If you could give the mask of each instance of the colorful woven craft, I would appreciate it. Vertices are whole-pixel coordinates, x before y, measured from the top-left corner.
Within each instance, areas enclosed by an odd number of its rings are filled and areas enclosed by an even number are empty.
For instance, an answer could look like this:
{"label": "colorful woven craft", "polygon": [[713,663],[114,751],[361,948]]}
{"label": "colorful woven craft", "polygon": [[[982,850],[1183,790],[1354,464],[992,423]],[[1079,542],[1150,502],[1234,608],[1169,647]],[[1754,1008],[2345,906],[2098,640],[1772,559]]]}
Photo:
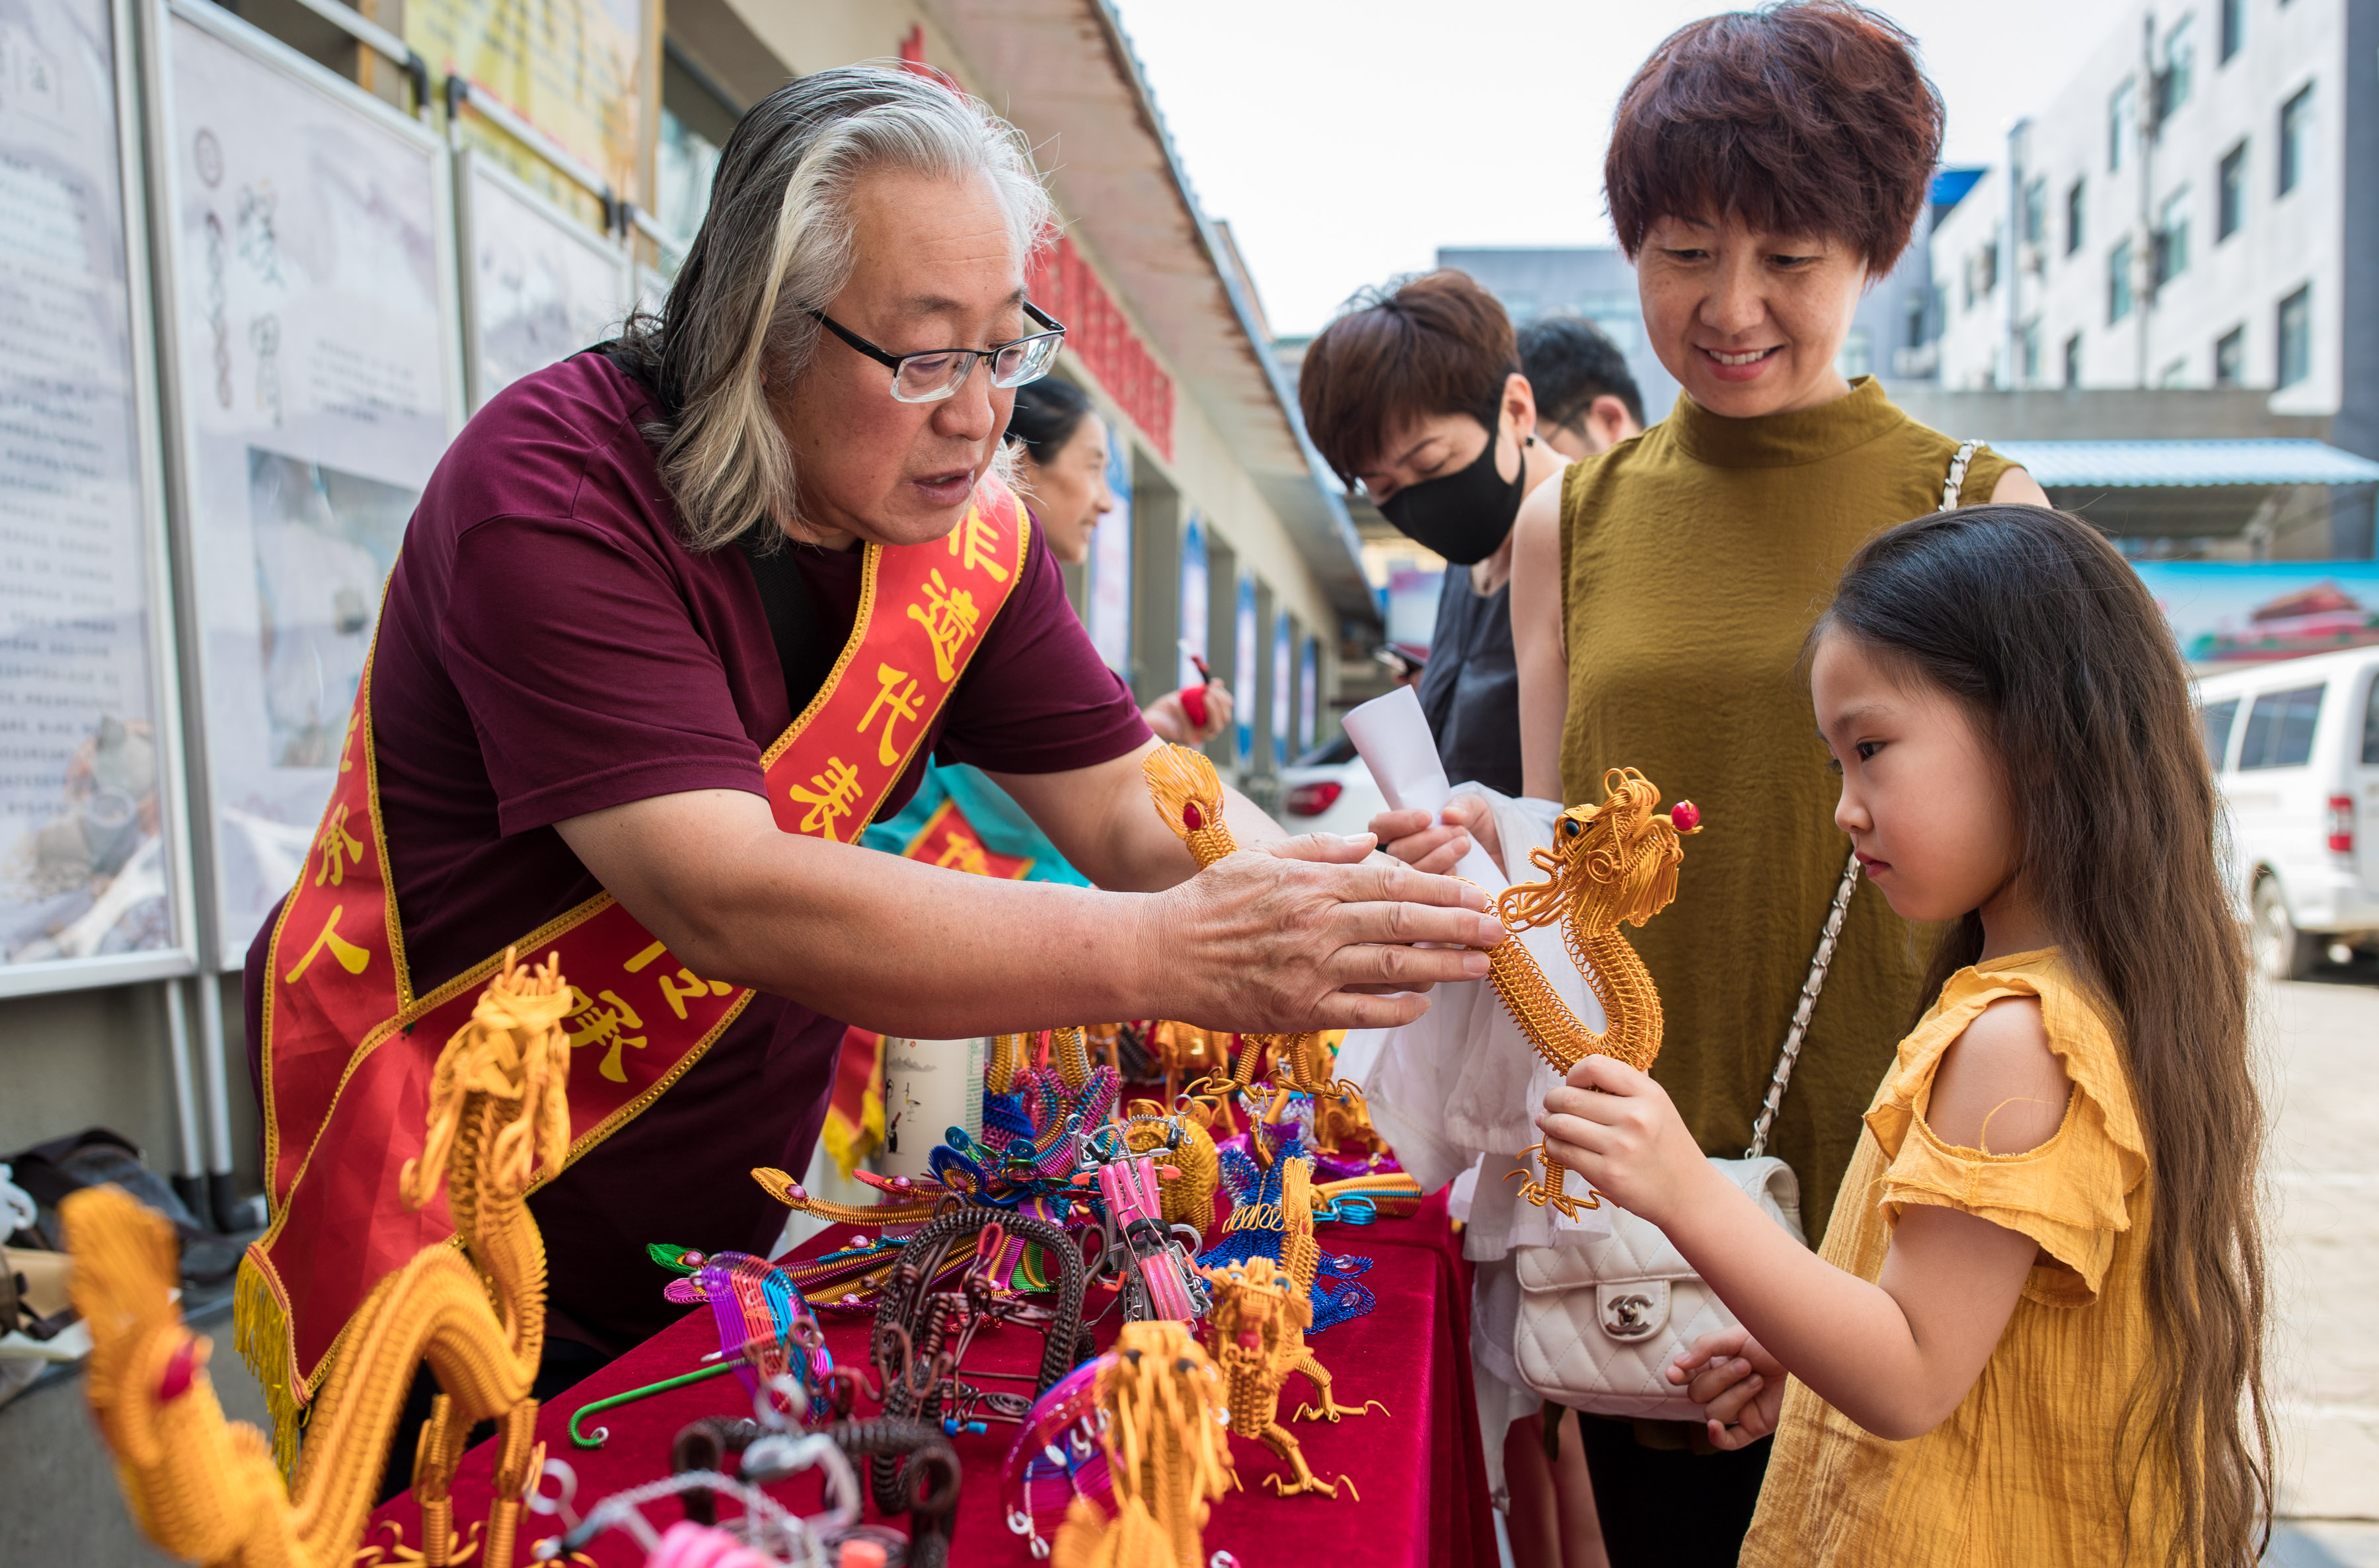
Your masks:
{"label": "colorful woven craft", "polygon": [[[754,1399],[790,1371],[808,1394],[806,1417],[814,1424],[833,1413],[828,1390],[834,1365],[818,1325],[801,1289],[786,1271],[755,1255],[734,1251],[709,1254],[663,1244],[650,1244],[647,1250],[654,1261],[686,1277],[671,1281],[663,1292],[667,1299],[679,1304],[708,1303],[718,1330],[721,1358],[737,1363],[737,1376]],[[795,1415],[773,1391],[770,1396],[783,1414]]]}

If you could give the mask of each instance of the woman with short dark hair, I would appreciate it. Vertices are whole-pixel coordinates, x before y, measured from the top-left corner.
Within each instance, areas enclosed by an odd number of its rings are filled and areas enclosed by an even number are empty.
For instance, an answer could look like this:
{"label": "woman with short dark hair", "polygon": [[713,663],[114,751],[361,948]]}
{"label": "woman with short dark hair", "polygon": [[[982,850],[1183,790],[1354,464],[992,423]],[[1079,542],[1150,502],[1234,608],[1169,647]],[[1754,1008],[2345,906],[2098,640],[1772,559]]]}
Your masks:
{"label": "woman with short dark hair", "polygon": [[1309,346],[1299,370],[1299,398],[1307,427],[1321,452],[1350,488],[1360,486],[1392,525],[1449,563],[1419,694],[1448,777],[1516,794],[1521,785],[1517,682],[1509,607],[1513,524],[1524,501],[1558,475],[1569,458],[1537,438],[1538,410],[1504,307],[1465,272],[1443,269],[1363,292]]}
{"label": "woman with short dark hair", "polygon": [[[1846,0],[1802,1],[1697,20],[1668,38],[1639,70],[1618,107],[1605,170],[1618,242],[1636,263],[1648,337],[1683,391],[1669,418],[1529,499],[1516,527],[1513,606],[1527,793],[1573,803],[1595,799],[1606,766],[1637,766],[1673,799],[1691,796],[1709,825],[1683,862],[1674,906],[1630,938],[1660,987],[1666,1038],[1655,1072],[1707,1153],[1738,1158],[1747,1146],[1850,850],[1831,819],[1831,783],[1794,669],[1803,638],[1853,552],[1883,528],[1938,509],[1954,478],[1962,501],[2047,502],[2022,469],[1909,419],[1872,379],[1845,380],[1835,361],[1864,289],[1890,271],[1909,242],[1940,150],[1944,109],[1901,28]],[[1769,1147],[1798,1177],[1806,1234],[1822,1235],[1871,1095],[1922,995],[1915,933],[1872,893],[1854,897]],[[1765,1445],[1715,1453],[1697,1426],[1587,1418],[1580,1422],[1612,1563],[1733,1563],[1766,1469]],[[1490,839],[1493,818],[1455,802],[1440,826],[1381,818],[1395,852],[1423,866],[1451,864],[1467,825]]]}
{"label": "woman with short dark hair", "polygon": [[[1054,375],[1019,388],[1006,433],[1007,443],[1017,452],[1019,486],[1041,525],[1052,556],[1065,565],[1081,565],[1089,559],[1092,534],[1118,502],[1107,481],[1111,432],[1081,389]],[[1202,718],[1192,718],[1181,692],[1165,692],[1141,710],[1143,719],[1162,740],[1197,746],[1226,731],[1234,718],[1234,700],[1224,681],[1210,679],[1203,687]]]}

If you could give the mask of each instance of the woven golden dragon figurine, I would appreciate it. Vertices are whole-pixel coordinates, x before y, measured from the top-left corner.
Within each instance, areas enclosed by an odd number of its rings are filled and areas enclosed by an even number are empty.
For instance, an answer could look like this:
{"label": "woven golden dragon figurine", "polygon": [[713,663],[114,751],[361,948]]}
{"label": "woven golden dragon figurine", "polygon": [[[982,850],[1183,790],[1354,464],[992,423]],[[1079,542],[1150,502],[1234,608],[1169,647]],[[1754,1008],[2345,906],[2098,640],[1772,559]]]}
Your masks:
{"label": "woven golden dragon figurine", "polygon": [[1277,1419],[1281,1392],[1290,1373],[1303,1373],[1319,1392],[1319,1405],[1299,1407],[1295,1419],[1323,1418],[1334,1424],[1347,1415],[1363,1416],[1377,1401],[1355,1406],[1338,1405],[1334,1397],[1334,1379],[1305,1344],[1304,1330],[1312,1321],[1311,1288],[1321,1258],[1310,1209],[1310,1164],[1297,1157],[1285,1169],[1280,1208],[1284,1235],[1281,1264],[1261,1255],[1199,1272],[1207,1281],[1212,1303],[1205,1321],[1207,1351],[1223,1372],[1231,1432],[1262,1442],[1293,1469],[1293,1484],[1269,1473],[1265,1481],[1282,1497],[1319,1491],[1335,1498],[1340,1483],[1359,1500],[1350,1477],[1325,1483],[1312,1473],[1297,1440]]}
{"label": "woven golden dragon figurine", "polygon": [[1222,1382],[1216,1369],[1181,1322],[1164,1320],[1124,1323],[1117,1333],[1114,1362],[1097,1376],[1096,1399],[1105,1417],[1101,1436],[1117,1514],[1111,1522],[1090,1499],[1077,1497],[1053,1544],[1052,1568],[1207,1568],[1202,1536],[1211,1503],[1230,1484],[1232,1460],[1223,1423]]}
{"label": "woven golden dragon figurine", "polygon": [[[1605,1012],[1606,1029],[1599,1033],[1586,1029],[1547,981],[1523,943],[1508,939],[1492,951],[1490,978],[1518,1027],[1554,1071],[1563,1075],[1588,1055],[1608,1055],[1647,1071],[1661,1047],[1662,1016],[1659,994],[1648,968],[1618,929],[1623,923],[1640,926],[1673,900],[1683,853],[1680,837],[1700,831],[1700,813],[1683,800],[1668,814],[1657,813],[1660,791],[1634,768],[1608,769],[1602,804],[1572,806],[1557,820],[1552,849],[1532,850],[1530,860],[1547,880],[1510,887],[1496,901],[1497,916],[1511,934],[1561,921],[1568,952]],[[1523,1196],[1574,1219],[1579,1209],[1600,1207],[1596,1195],[1576,1200],[1563,1191],[1565,1168],[1537,1145],[1525,1152],[1540,1155],[1544,1180],[1524,1182]]]}
{"label": "woven golden dragon figurine", "polygon": [[76,1264],[72,1290],[93,1339],[86,1389],[135,1518],[166,1554],[217,1568],[346,1568],[355,1555],[415,1371],[426,1359],[442,1388],[417,1453],[413,1477],[424,1516],[423,1562],[440,1568],[456,1556],[449,1485],[471,1427],[484,1418],[501,1422],[494,1502],[478,1565],[511,1568],[522,1496],[543,1465],[533,1438],[537,1404],[529,1397],[542,1346],[547,1260],[524,1199],[536,1169],[558,1170],[568,1154],[569,989],[553,963],[527,970],[508,961],[438,1058],[423,1154],[399,1176],[404,1199],[418,1208],[442,1176],[460,1245],[432,1243],[379,1285],[357,1313],[309,1424],[294,1484],[285,1488],[265,1437],[249,1425],[226,1423],[204,1369],[211,1343],[188,1331],[173,1298],[177,1245],[166,1222],[113,1187],[73,1194],[63,1212]]}

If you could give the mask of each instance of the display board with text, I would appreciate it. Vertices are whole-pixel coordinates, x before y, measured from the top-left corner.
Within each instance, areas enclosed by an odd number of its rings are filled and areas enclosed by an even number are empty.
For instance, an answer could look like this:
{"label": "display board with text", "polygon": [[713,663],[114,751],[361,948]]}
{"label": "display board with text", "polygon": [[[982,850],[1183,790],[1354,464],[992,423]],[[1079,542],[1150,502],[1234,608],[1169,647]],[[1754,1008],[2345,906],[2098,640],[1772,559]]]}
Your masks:
{"label": "display board with text", "polygon": [[540,196],[477,151],[466,149],[456,159],[466,353],[471,404],[475,410],[515,380],[615,335],[634,301],[634,274],[625,249]]}
{"label": "display board with text", "polygon": [[180,545],[203,732],[200,780],[214,963],[235,968],[266,914],[304,868],[335,771],[356,760],[347,726],[387,578],[416,501],[460,420],[462,389],[447,151],[426,129],[209,4],[159,9],[151,154],[161,184],[160,263],[168,279],[163,314],[181,461]]}
{"label": "display board with text", "polygon": [[103,0],[0,0],[0,995],[128,981],[187,970],[190,961],[189,907],[170,653],[172,629],[153,422],[143,228],[126,194],[138,188],[127,10]]}
{"label": "display board with text", "polygon": [[[489,94],[608,183],[613,194],[646,206],[651,199],[636,179],[646,91],[644,48],[646,27],[643,0],[407,0],[403,11],[405,37],[438,78],[462,76],[475,95]],[[458,133],[557,203],[574,210],[598,211],[593,197],[528,148],[477,117],[465,116]]]}

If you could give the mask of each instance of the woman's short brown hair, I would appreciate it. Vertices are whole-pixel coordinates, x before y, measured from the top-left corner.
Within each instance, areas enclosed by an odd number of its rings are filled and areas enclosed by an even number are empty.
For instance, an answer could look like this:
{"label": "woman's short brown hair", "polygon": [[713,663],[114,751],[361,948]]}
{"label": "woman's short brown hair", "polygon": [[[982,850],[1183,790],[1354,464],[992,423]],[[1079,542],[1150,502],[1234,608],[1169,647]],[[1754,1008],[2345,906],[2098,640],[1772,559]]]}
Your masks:
{"label": "woman's short brown hair", "polygon": [[1942,99],[1915,62],[1913,38],[1894,23],[1850,0],[1795,1],[1708,18],[1672,33],[1637,72],[1618,107],[1606,161],[1607,199],[1619,244],[1633,259],[1651,224],[1665,216],[1713,222],[1732,213],[1757,230],[1774,234],[1830,235],[1855,247],[1876,275],[1890,271],[1909,242],[1940,151],[1944,119]]}
{"label": "woman's short brown hair", "polygon": [[1323,457],[1346,483],[1379,456],[1387,432],[1397,425],[1443,414],[1470,414],[1493,431],[1507,379],[1519,369],[1514,330],[1503,307],[1467,273],[1442,270],[1394,282],[1384,289],[1366,289],[1309,345],[1298,374],[1299,401],[1307,428]]}

